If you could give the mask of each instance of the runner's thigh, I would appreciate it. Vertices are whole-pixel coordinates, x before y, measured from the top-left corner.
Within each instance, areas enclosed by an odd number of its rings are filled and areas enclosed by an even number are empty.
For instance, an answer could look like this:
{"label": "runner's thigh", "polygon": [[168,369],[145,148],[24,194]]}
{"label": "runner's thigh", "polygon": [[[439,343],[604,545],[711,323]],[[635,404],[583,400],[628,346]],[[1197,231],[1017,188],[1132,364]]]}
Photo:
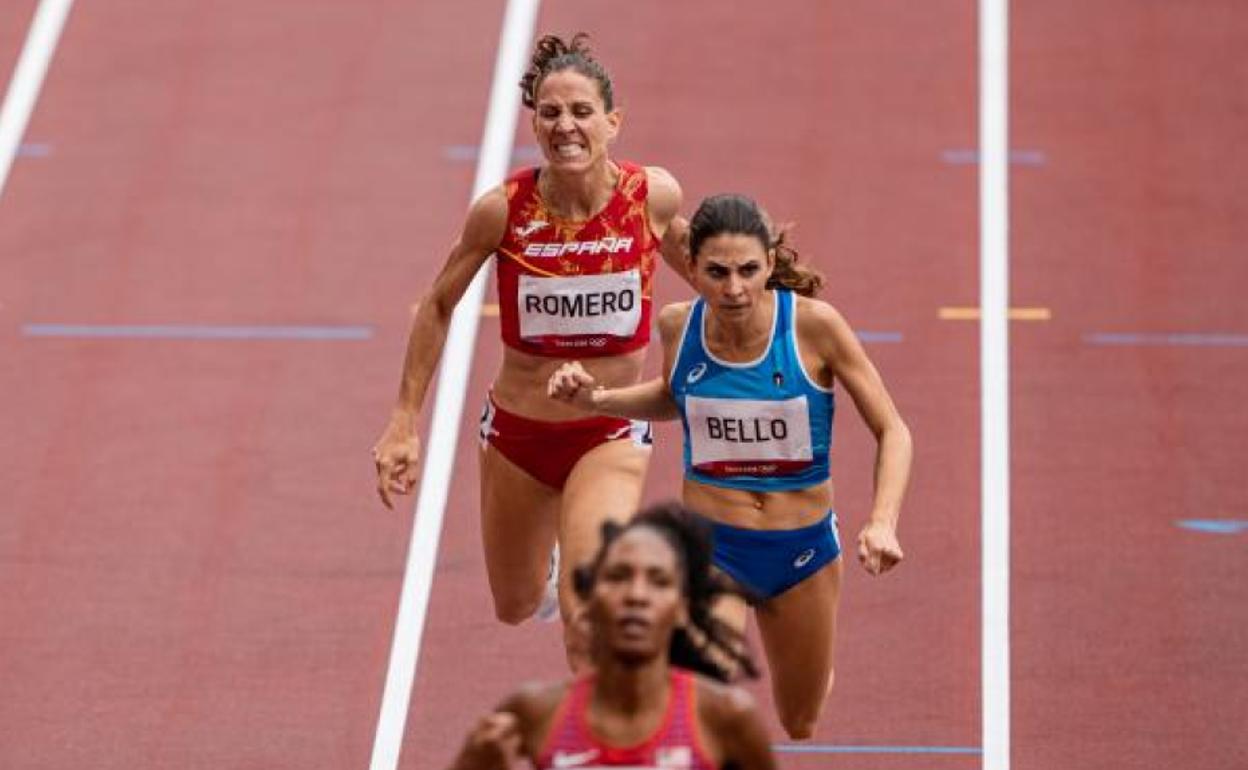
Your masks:
{"label": "runner's thigh", "polygon": [[640,446],[627,438],[600,444],[585,454],[574,467],[565,485],[559,521],[559,538],[562,554],[561,571],[566,574],[575,565],[588,561],[596,551],[600,543],[601,524],[608,520],[623,522],[633,515],[639,507],[651,449],[647,446]]}
{"label": "runner's thigh", "polygon": [[832,684],[834,647],[841,576],[843,560],[838,558],[810,577],[779,596],[770,600],[755,613],[769,665],[777,708],[782,712],[817,714]]}
{"label": "runner's thigh", "polygon": [[550,553],[555,543],[559,517],[560,493],[530,476],[488,444],[480,452],[481,527],[488,577],[496,608],[500,615],[523,614],[524,608],[534,609],[540,600],[548,574]]}

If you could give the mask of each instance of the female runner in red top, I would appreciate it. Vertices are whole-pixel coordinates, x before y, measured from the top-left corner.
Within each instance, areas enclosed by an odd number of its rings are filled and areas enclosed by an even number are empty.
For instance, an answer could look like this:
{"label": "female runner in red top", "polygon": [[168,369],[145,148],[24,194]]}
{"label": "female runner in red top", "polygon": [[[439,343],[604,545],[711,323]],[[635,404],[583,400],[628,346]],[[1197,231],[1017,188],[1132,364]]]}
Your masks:
{"label": "female runner in red top", "polygon": [[[583,359],[599,381],[622,386],[638,381],[649,335],[653,275],[663,238],[682,200],[679,186],[665,170],[611,160],[607,150],[622,125],[607,72],[591,56],[582,34],[567,42],[549,35],[537,42],[530,69],[521,83],[524,103],[533,109],[532,127],[546,163],[518,173],[471,204],[462,233],[416,313],[408,345],[398,401],[374,452],[381,500],[391,508],[393,494],[407,494],[414,488],[420,442],[414,426],[444,344],[451,314],[476,272],[492,254],[496,256],[504,354],[482,416],[480,464],[482,533],[486,564],[496,615],[507,624],[521,623],[541,606],[553,547],[559,545],[565,565],[581,562],[592,552],[601,522],[626,519],[639,503],[649,452],[649,426],[645,422],[586,416],[545,396],[545,382],[560,364],[571,358]],[[573,609],[574,597],[565,575],[559,581],[559,608],[566,621]],[[569,662],[575,667],[584,654],[564,623]]]}
{"label": "female runner in red top", "polygon": [[710,608],[715,599],[731,592],[730,584],[710,571],[710,530],[704,521],[673,503],[644,510],[623,527],[610,523],[604,526],[603,543],[593,562],[577,571],[577,589],[586,598],[586,622],[591,626],[594,672],[557,685],[531,685],[512,695],[472,730],[451,770],[498,770],[525,756],[538,770],[625,767],[635,770],[707,770],[730,767],[740,770],[769,770],[775,767],[766,732],[747,693],[677,666],[682,665],[722,676],[724,668],[734,664],[752,672],[752,663],[741,652],[741,637],[712,616]]}

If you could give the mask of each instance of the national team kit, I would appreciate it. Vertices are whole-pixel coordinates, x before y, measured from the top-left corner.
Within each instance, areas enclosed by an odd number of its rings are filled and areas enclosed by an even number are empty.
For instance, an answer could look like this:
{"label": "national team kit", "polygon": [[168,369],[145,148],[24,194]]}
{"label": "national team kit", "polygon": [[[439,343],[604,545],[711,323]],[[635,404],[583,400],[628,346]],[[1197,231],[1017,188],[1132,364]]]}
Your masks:
{"label": "national team kit", "polygon": [[[538,192],[539,168],[524,169],[504,182],[509,208],[506,232],[497,251],[496,270],[503,344],[531,355],[564,358],[589,358],[616,355],[644,348],[649,343],[653,277],[660,244],[650,227],[647,205],[648,188],[645,168],[619,161],[620,175],[615,193],[598,216],[577,222],[560,219],[546,208]],[[606,441],[628,439],[647,447],[653,442],[649,423],[603,416],[556,422],[534,420],[502,410],[489,395],[482,413],[479,437],[513,463],[547,485],[561,490],[572,468],[584,454]]]}
{"label": "national team kit", "polygon": [[696,682],[693,675],[673,667],[669,672],[670,694],[667,707],[658,727],[649,738],[631,747],[617,747],[606,744],[594,736],[587,719],[590,700],[593,694],[594,674],[583,676],[573,681],[556,711],[544,745],[538,752],[537,768],[591,770],[602,767],[639,770],[715,770],[700,742],[697,729]]}
{"label": "national team kit", "polygon": [[[538,192],[538,169],[521,170],[504,183],[509,207],[506,233],[496,253],[497,280],[503,343],[531,355],[572,359],[617,355],[643,348],[650,339],[653,278],[660,245],[649,225],[646,169],[620,161],[616,192],[601,213],[586,221],[564,221],[547,210]],[[705,342],[705,305],[700,298],[692,304],[669,381],[685,432],[685,476],[704,484],[762,492],[803,489],[828,480],[834,399],[832,391],[811,380],[800,361],[795,327],[796,297],[788,290],[776,290],[770,345],[756,361],[740,363],[716,359]],[[694,681],[674,669],[668,714],[652,738],[630,750],[612,748],[595,741],[583,719],[593,679],[577,679],[559,710],[539,767],[588,769],[598,767],[698,770],[711,767],[694,736]],[[537,480],[561,490],[573,466],[586,452],[607,441],[627,439],[646,446],[652,441],[649,423],[602,416],[559,422],[534,420],[502,410],[490,395],[483,410],[479,437]],[[760,600],[777,596],[821,569],[841,554],[834,513],[828,512],[817,524],[794,530],[749,530],[712,521],[715,565]]]}

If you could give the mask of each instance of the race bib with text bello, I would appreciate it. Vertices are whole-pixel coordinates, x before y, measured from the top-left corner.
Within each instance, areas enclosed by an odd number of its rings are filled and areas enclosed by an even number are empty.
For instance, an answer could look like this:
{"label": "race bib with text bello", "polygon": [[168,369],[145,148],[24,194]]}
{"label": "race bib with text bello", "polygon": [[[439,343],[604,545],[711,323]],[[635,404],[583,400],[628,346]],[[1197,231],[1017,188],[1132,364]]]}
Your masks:
{"label": "race bib with text bello", "polygon": [[692,466],[699,472],[717,476],[740,475],[770,476],[796,473],[813,463],[807,398],[803,396],[781,401],[769,400],[725,399],[689,396],[685,402],[685,413],[689,428]]}
{"label": "race bib with text bello", "polygon": [[630,338],[636,331],[641,317],[642,302],[640,273],[637,269],[597,275],[550,277],[520,275],[517,296],[521,338],[533,338],[551,335],[607,335]]}

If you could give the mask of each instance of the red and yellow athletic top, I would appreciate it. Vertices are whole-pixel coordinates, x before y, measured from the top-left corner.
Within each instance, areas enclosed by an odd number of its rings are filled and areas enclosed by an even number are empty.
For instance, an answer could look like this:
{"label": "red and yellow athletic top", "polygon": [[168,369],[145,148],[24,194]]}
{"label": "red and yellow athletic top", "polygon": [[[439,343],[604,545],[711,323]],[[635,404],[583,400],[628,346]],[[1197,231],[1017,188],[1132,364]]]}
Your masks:
{"label": "red and yellow athletic top", "polygon": [[497,277],[503,343],[531,355],[554,357],[595,357],[621,354],[644,347],[649,342],[653,277],[660,243],[651,230],[647,207],[648,189],[646,170],[639,165],[616,161],[620,174],[614,195],[599,214],[585,221],[563,220],[549,212],[537,189],[539,169],[530,167],[515,174],[504,183],[509,208],[506,232],[497,250]]}
{"label": "red and yellow athletic top", "polygon": [[633,770],[714,770],[714,766],[703,748],[697,733],[696,681],[694,675],[676,668],[670,668],[670,693],[666,712],[660,726],[648,739],[634,746],[624,748],[607,745],[592,734],[587,718],[589,704],[594,690],[595,678],[593,674],[574,680],[556,711],[551,728],[537,759],[536,770],[596,770],[600,768],[629,768]]}

